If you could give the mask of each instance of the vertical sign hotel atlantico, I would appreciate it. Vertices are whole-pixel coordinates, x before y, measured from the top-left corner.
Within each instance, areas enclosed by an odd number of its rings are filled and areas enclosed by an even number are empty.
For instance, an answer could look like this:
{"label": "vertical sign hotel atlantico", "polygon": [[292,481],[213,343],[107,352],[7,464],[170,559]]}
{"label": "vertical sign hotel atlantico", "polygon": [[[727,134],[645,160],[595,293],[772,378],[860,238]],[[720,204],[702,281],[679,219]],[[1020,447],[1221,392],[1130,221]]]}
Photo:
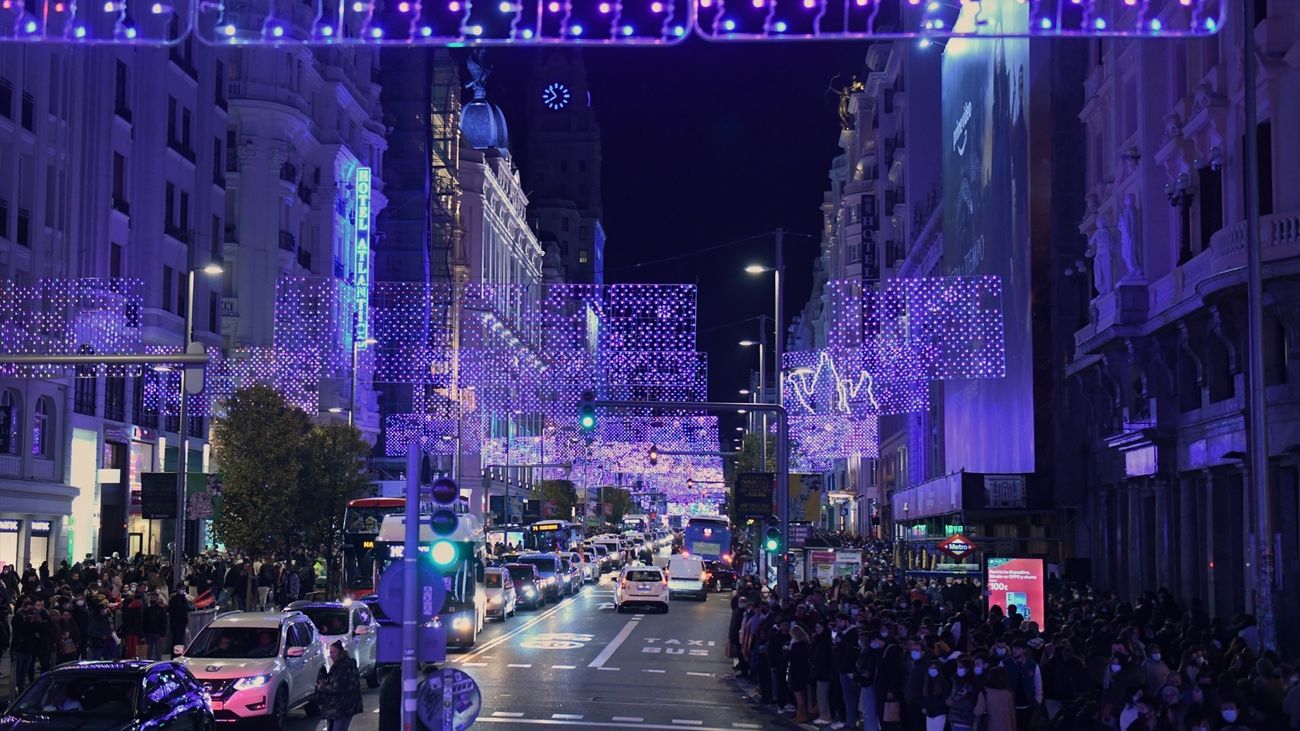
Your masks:
{"label": "vertical sign hotel atlantico", "polygon": [[367,167],[359,167],[356,172],[355,185],[355,202],[356,206],[354,262],[353,278],[356,310],[353,343],[355,348],[364,348],[366,340],[370,337],[369,328],[369,301],[371,278],[371,169]]}

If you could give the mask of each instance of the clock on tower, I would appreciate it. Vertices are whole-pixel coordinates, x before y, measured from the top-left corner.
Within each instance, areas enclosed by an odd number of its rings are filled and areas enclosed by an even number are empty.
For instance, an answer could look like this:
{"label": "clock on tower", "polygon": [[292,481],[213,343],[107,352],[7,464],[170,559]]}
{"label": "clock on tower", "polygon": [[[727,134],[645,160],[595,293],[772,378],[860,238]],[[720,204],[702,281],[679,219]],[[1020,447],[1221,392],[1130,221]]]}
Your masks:
{"label": "clock on tower", "polygon": [[572,94],[569,88],[565,84],[558,82],[551,82],[544,87],[541,93],[541,101],[544,106],[553,111],[559,111],[566,107],[572,98]]}

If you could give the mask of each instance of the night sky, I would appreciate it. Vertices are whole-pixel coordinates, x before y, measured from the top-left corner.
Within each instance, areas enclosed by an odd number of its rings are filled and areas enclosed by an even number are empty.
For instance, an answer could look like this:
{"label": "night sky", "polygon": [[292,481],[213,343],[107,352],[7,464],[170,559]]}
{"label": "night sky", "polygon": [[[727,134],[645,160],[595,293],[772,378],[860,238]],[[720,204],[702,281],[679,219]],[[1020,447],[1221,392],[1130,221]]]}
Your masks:
{"label": "night sky", "polygon": [[[592,49],[585,52],[590,87],[603,138],[603,192],[607,282],[683,282],[699,284],[700,347],[709,353],[710,399],[735,400],[757,358],[755,351],[737,346],[737,340],[757,338],[757,322],[730,324],[763,313],[772,314],[772,275],[758,277],[742,272],[745,263],[772,263],[772,237],[659,264],[636,265],[687,253],[779,228],[815,236],[821,227],[819,210],[838,136],[837,98],[827,87],[841,86],[862,69],[867,43],[715,44],[692,38],[672,48]],[[494,67],[488,97],[504,109],[518,160],[526,160],[524,96],[534,51],[490,50],[487,61]],[[787,283],[785,313],[787,321],[807,302],[817,239],[793,235],[786,238]],[[731,437],[736,420],[724,424],[722,437]]]}

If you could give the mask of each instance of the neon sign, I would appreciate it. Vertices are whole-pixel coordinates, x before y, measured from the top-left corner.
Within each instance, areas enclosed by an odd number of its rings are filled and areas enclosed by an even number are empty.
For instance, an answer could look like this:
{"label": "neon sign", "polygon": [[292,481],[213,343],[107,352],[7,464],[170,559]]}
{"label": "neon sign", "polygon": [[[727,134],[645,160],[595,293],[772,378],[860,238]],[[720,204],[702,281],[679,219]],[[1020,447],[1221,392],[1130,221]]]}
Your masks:
{"label": "neon sign", "polygon": [[369,328],[369,304],[371,277],[370,245],[371,233],[371,169],[367,167],[359,167],[356,172],[355,186],[356,210],[353,282],[354,286],[356,313],[354,343],[357,348],[364,348],[366,340],[370,337]]}

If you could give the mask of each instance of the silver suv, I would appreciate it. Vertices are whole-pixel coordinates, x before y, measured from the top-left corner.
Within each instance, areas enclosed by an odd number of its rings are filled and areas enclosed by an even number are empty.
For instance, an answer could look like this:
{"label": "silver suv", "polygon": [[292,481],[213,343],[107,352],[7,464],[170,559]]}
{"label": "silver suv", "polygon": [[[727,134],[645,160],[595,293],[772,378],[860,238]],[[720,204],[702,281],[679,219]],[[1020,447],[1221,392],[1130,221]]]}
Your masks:
{"label": "silver suv", "polygon": [[235,721],[259,718],[268,721],[276,730],[285,728],[289,712],[303,706],[311,716],[316,713],[316,685],[325,675],[326,653],[313,623],[300,611],[268,613],[237,612],[220,616],[200,632],[188,647],[177,646],[177,658],[194,676],[211,698],[214,717],[219,721]]}

